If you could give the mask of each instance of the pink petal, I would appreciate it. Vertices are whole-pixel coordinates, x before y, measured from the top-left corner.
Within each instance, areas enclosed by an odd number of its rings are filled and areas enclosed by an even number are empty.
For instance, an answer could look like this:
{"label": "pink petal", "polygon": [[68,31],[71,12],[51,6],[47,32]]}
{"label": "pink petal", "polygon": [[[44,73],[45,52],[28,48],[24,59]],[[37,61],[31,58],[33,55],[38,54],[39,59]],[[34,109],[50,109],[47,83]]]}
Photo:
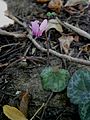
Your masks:
{"label": "pink petal", "polygon": [[42,36],[42,33],[44,33],[39,30],[38,35],[38,37]]}
{"label": "pink petal", "polygon": [[41,23],[40,28],[40,33],[38,34],[41,34],[46,30],[47,26],[47,19],[46,19]]}
{"label": "pink petal", "polygon": [[32,26],[31,27],[33,35],[38,36],[39,28],[39,21],[35,20],[37,21],[31,22]]}

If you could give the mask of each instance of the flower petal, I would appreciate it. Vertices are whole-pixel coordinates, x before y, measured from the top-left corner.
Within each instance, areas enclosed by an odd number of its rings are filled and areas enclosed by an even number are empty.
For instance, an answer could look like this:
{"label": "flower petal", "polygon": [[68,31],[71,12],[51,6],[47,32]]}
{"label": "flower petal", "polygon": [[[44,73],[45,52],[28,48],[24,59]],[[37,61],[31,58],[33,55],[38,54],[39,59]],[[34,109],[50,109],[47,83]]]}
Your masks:
{"label": "flower petal", "polygon": [[37,21],[31,22],[31,23],[32,27],[31,25],[32,33],[33,35],[38,36],[39,28],[39,21],[35,20]]}
{"label": "flower petal", "polygon": [[46,30],[47,26],[47,19],[43,20],[43,21],[40,26],[40,34],[44,32]]}

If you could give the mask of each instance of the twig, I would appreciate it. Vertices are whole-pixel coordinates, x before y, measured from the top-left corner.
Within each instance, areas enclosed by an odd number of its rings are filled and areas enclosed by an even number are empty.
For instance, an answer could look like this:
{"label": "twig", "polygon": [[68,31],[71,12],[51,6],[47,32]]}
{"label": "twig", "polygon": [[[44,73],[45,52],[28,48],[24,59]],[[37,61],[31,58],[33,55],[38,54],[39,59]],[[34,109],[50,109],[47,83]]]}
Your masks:
{"label": "twig", "polygon": [[90,39],[90,34],[83,30],[81,30],[81,29],[74,26],[66,22],[64,22],[64,25],[71,29],[75,32],[82,36],[87,38]]}
{"label": "twig", "polygon": [[20,43],[10,43],[12,44],[7,44],[0,47],[0,52],[1,50],[1,49],[6,47],[11,46],[18,45]]}
{"label": "twig", "polygon": [[[76,58],[63,54],[61,54],[51,49],[49,49],[49,53],[50,53],[58,57],[66,59],[72,62],[78,63],[84,65],[90,66],[90,61]],[[47,52],[47,49],[44,48],[37,43],[36,40],[31,37],[32,36],[28,34],[28,36],[27,36],[37,48],[43,52]]]}
{"label": "twig", "polygon": [[25,37],[25,34],[21,33],[23,34],[14,33],[12,32],[8,32],[4,30],[0,29],[0,35],[2,35],[13,36],[17,38],[21,38]]}
{"label": "twig", "polygon": [[0,68],[3,67],[9,66],[8,65],[8,63],[3,63],[5,64],[0,63]]}
{"label": "twig", "polygon": [[83,30],[81,30],[81,29],[74,26],[66,22],[62,22],[62,21],[57,18],[59,17],[56,17],[57,21],[63,26],[70,31],[70,29],[82,36],[87,38],[90,39],[90,34]]}
{"label": "twig", "polygon": [[24,55],[24,58],[27,54],[30,48],[30,45],[29,45],[24,53],[23,57]]}
{"label": "twig", "polygon": [[[58,22],[60,24],[64,27],[69,30],[71,28],[68,28],[57,16],[56,19]],[[61,32],[61,34],[62,34],[62,33]]]}
{"label": "twig", "polygon": [[0,90],[0,92],[6,95],[13,97],[17,96],[13,94],[12,94],[9,92],[5,92],[5,90]]}
{"label": "twig", "polygon": [[43,103],[42,105],[36,112],[30,120],[33,120],[35,117],[44,106],[46,104]]}
{"label": "twig", "polygon": [[45,102],[45,106],[41,116],[41,119],[39,120],[42,120],[46,109],[48,104],[51,99],[53,95],[53,92],[52,92],[49,97],[46,103]]}
{"label": "twig", "polygon": [[30,28],[28,28],[26,23],[24,23],[19,20],[8,11],[5,13],[6,16],[12,19],[20,25],[24,27],[24,29],[26,29],[31,35],[32,33],[31,31],[30,33]]}
{"label": "twig", "polygon": [[7,12],[6,10],[5,15],[13,20],[18,23],[20,23],[18,24],[24,27],[23,23],[20,21],[8,11]]}
{"label": "twig", "polygon": [[[49,49],[50,45],[49,47],[49,40],[47,36],[47,33],[45,31],[46,41],[47,53],[47,66],[51,65],[50,64],[50,60]],[[50,35],[49,34],[49,36],[50,36]]]}
{"label": "twig", "polygon": [[63,114],[65,112],[67,111],[65,110],[64,109],[63,113],[61,113],[56,119],[56,120],[60,119],[60,118]]}
{"label": "twig", "polygon": [[[49,49],[49,53],[50,53],[58,57],[66,59],[72,62],[78,63],[84,65],[90,66],[90,61],[76,58],[63,54],[61,54],[51,49]],[[44,48],[37,43],[35,39],[33,39],[31,34],[31,30],[27,28],[27,30],[29,33],[27,36],[37,48],[43,52],[47,52],[47,49]],[[19,22],[21,26],[22,25],[25,29],[26,28],[23,23],[21,25],[20,21],[16,19],[16,16],[14,20],[19,24]],[[8,17],[9,15],[12,20],[13,14],[11,17],[8,13]]]}
{"label": "twig", "polygon": [[5,70],[13,65],[18,62],[22,60],[20,59],[17,60],[9,64],[8,65],[3,71],[5,71]]}

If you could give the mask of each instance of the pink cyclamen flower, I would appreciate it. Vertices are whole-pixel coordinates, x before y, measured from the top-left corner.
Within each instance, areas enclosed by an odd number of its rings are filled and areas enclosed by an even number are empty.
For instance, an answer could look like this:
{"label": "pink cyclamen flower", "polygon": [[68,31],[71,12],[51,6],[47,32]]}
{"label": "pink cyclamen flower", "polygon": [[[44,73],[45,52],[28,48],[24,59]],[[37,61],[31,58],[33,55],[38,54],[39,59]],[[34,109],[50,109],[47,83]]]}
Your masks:
{"label": "pink cyclamen flower", "polygon": [[39,23],[39,22],[40,21],[36,20],[33,22],[31,22],[31,26],[32,24],[31,28],[32,30],[32,34],[37,37],[43,36],[42,35],[45,30],[46,30],[47,26],[47,19],[43,20],[43,21],[40,26]]}

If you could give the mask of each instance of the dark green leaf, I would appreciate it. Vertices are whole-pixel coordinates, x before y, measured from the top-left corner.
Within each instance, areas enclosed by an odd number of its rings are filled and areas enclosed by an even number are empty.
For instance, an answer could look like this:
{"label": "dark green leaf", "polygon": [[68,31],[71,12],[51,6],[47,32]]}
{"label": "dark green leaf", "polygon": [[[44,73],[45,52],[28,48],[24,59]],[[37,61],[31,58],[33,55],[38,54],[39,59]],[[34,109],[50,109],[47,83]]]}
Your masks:
{"label": "dark green leaf", "polygon": [[90,71],[83,69],[79,70],[77,70],[73,75],[70,80],[67,88],[67,95],[70,99],[72,103],[77,104],[79,104],[87,102],[90,100]]}
{"label": "dark green leaf", "polygon": [[79,107],[79,112],[81,120],[90,120],[90,100],[88,103],[80,104]]}
{"label": "dark green leaf", "polygon": [[68,83],[68,81],[70,77],[69,72],[67,70],[63,69],[55,69],[51,67],[48,67],[44,69],[41,74],[41,79],[42,85],[45,90],[50,90],[54,92],[59,92],[65,89]]}

